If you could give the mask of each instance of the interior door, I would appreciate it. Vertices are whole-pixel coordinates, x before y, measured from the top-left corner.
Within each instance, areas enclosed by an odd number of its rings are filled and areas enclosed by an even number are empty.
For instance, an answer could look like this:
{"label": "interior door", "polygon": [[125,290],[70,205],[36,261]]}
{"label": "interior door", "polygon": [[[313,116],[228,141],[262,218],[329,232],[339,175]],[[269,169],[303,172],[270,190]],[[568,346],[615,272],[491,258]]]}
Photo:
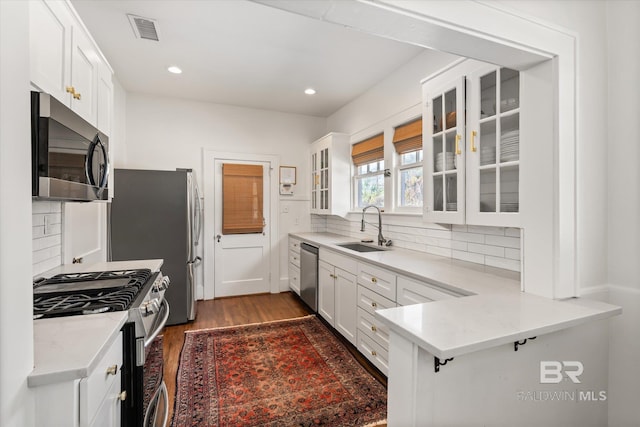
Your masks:
{"label": "interior door", "polygon": [[[266,162],[215,160],[215,248],[214,252],[215,292],[216,297],[264,293],[270,291],[270,238],[269,234],[270,212],[270,164]],[[261,167],[261,188],[255,188],[257,180],[252,181],[251,194],[244,198],[233,197],[243,192],[236,187],[229,185],[229,176],[223,174],[223,168],[240,170],[239,174],[242,174],[243,165]],[[259,214],[258,222],[243,220],[241,211],[243,207],[254,216]],[[225,199],[225,189],[228,195]],[[232,203],[234,208],[229,210]],[[227,185],[223,184],[227,178]],[[227,208],[225,211],[225,200]]]}

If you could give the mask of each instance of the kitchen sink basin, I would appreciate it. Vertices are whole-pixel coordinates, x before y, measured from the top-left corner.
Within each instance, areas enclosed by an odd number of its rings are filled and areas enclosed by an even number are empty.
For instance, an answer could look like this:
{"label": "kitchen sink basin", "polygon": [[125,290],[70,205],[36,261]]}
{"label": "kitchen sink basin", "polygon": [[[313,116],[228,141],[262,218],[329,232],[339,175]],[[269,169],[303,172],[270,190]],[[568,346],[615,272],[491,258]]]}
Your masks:
{"label": "kitchen sink basin", "polygon": [[336,245],[338,246],[355,251],[360,252],[370,252],[385,251],[386,249],[381,247],[377,247],[372,245],[368,245],[357,242],[350,243],[338,244]]}

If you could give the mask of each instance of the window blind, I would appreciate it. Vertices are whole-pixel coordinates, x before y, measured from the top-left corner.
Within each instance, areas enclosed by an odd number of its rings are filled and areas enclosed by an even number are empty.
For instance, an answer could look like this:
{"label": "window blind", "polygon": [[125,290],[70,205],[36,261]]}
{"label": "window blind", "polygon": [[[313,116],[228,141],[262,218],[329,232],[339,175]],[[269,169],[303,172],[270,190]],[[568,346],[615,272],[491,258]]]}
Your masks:
{"label": "window blind", "polygon": [[261,233],[264,227],[263,206],[263,167],[259,165],[231,164],[223,164],[223,203],[222,234],[238,234]]}
{"label": "window blind", "polygon": [[375,161],[379,161],[384,159],[384,134],[382,133],[357,143],[352,146],[352,159],[355,166],[358,166]]}
{"label": "window blind", "polygon": [[402,154],[418,150],[422,148],[422,118],[418,119],[395,128],[393,140],[394,148],[398,154]]}

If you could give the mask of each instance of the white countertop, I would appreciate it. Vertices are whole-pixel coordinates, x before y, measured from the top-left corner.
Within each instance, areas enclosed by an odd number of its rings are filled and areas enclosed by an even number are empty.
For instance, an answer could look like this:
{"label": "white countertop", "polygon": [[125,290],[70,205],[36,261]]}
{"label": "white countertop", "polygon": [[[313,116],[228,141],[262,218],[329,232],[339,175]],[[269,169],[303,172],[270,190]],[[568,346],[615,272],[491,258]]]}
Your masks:
{"label": "white countertop", "polygon": [[442,286],[467,296],[451,299],[381,310],[376,311],[376,317],[389,326],[392,331],[415,343],[440,359],[445,359],[557,331],[591,321],[607,318],[621,313],[621,307],[585,299],[554,300],[521,292],[517,273],[398,248],[379,252],[360,253],[339,247],[336,243],[352,242],[356,239],[329,233],[292,233],[291,236],[327,248],[399,273]]}
{"label": "white countertop", "polygon": [[[113,312],[100,314],[34,320],[34,369],[28,377],[28,386],[33,387],[83,378],[88,376],[116,338],[128,317],[128,312]],[[155,272],[160,270],[163,260],[155,259],[153,260],[141,260],[62,265],[37,276],[40,277],[50,277],[57,274],[66,273],[136,269],[147,268]]]}

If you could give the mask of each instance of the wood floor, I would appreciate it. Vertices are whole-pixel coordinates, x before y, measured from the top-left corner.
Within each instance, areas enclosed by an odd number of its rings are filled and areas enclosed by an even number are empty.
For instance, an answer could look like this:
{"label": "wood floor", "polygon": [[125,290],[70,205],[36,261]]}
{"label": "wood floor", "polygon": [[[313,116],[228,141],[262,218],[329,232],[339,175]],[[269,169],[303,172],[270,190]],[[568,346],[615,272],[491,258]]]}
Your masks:
{"label": "wood floor", "polygon": [[[231,326],[300,317],[310,314],[309,310],[300,301],[297,296],[288,291],[280,294],[265,294],[235,297],[203,301],[198,301],[196,320],[187,324],[166,327],[163,333],[164,337],[164,377],[169,397],[169,419],[171,419],[174,404],[176,377],[180,354],[184,341],[184,331],[227,326]],[[382,383],[386,386],[386,377],[374,367],[349,343],[341,336],[336,333],[363,366]]]}

